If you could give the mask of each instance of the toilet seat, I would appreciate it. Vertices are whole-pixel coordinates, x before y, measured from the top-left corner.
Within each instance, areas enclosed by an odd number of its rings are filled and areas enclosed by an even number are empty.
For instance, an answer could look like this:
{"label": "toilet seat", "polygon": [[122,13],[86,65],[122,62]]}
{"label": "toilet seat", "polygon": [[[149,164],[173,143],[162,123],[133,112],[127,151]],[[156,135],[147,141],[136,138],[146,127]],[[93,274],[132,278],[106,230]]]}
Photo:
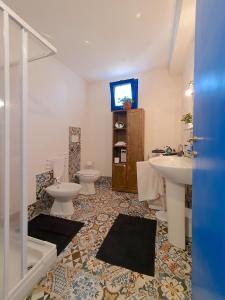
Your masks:
{"label": "toilet seat", "polygon": [[77,175],[81,175],[85,177],[86,176],[99,176],[100,172],[100,171],[92,169],[84,169],[79,171],[78,170]]}

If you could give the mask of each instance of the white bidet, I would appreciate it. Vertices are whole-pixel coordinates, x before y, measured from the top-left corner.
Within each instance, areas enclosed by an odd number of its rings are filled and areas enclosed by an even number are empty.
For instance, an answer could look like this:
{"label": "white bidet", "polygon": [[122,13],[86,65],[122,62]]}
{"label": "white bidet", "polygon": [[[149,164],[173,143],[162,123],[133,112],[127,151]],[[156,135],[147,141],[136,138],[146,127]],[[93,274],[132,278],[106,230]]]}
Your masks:
{"label": "white bidet", "polygon": [[73,214],[74,210],[73,203],[72,201],[75,196],[78,195],[81,188],[81,184],[72,183],[68,183],[62,182],[64,183],[55,184],[50,186],[46,188],[46,192],[53,197],[54,197],[54,201],[53,205],[51,209],[51,213],[52,215],[65,216],[70,216]]}

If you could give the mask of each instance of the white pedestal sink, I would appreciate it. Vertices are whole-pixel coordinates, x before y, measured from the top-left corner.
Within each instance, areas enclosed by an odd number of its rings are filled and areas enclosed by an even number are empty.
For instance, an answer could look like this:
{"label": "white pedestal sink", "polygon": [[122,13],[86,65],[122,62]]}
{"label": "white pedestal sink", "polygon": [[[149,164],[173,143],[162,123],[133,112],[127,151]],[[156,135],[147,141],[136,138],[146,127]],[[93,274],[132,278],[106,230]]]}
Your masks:
{"label": "white pedestal sink", "polygon": [[170,156],[160,156],[158,157],[152,158],[148,161],[154,169],[163,177],[165,177],[166,181],[166,200],[167,204],[168,224],[168,238],[170,243],[182,249],[185,249],[185,184],[192,184],[192,159],[186,157]]}

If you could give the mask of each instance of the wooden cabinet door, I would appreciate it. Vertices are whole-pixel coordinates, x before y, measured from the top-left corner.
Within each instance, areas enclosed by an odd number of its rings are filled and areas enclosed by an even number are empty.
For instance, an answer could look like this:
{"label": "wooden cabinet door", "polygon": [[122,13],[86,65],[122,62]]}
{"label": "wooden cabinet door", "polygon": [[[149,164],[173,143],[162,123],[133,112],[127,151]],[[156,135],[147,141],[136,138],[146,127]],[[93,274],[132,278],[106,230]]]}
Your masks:
{"label": "wooden cabinet door", "polygon": [[143,161],[144,159],[144,110],[142,109],[138,109],[134,110],[129,110],[127,113],[127,146],[128,144],[127,153],[128,157],[127,162],[127,189],[132,192],[137,192],[137,173],[136,162],[139,161]]}
{"label": "wooden cabinet door", "polygon": [[112,170],[113,175],[112,178],[112,189],[124,191],[126,187],[126,164],[114,164]]}

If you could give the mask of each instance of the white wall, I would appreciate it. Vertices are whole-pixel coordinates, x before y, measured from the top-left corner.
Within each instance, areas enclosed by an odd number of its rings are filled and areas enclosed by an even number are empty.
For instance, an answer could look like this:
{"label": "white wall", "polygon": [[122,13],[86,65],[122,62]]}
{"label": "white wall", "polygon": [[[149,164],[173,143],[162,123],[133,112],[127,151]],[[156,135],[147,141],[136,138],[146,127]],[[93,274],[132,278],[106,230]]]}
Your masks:
{"label": "white wall", "polygon": [[[182,115],[191,112],[193,115],[193,96],[189,97],[185,96],[184,93],[188,86],[189,82],[194,80],[194,41],[192,41],[187,52],[186,61],[183,69],[182,80],[183,91],[182,92],[183,94],[181,104],[181,109]],[[182,129],[182,143],[186,145],[187,141],[192,133],[189,131],[185,130],[185,126],[183,124]]]}
{"label": "white wall", "polygon": [[[139,107],[145,109],[145,159],[153,148],[169,145],[176,148],[181,141],[180,121],[181,115],[181,102],[182,82],[180,76],[170,76],[167,69],[158,69],[153,71],[127,76],[128,79],[134,77],[139,79]],[[85,143],[84,161],[92,159],[95,163],[95,167],[99,169],[104,176],[111,176],[112,148],[112,115],[110,111],[110,100],[109,81],[97,81],[88,83],[88,106],[87,125],[85,129],[85,134],[86,138]],[[118,78],[114,80],[124,79]]]}
{"label": "white wall", "polygon": [[107,176],[111,176],[112,150],[112,117],[110,99],[110,95],[108,81],[96,81],[88,84],[87,102],[88,107],[87,114],[87,119],[85,130],[84,153],[84,157],[83,161],[91,160],[95,163],[94,167],[100,170],[103,175]]}
{"label": "white wall", "polygon": [[[190,46],[187,53],[186,60],[183,70],[182,78],[183,82],[183,89],[185,92],[185,90],[188,86],[189,82],[194,80],[194,41],[193,41]],[[193,111],[193,97],[186,97],[183,92],[182,109],[182,113],[194,112]]]}
{"label": "white wall", "polygon": [[68,152],[69,134],[69,126],[81,127],[83,129],[86,105],[86,82],[74,74],[71,70],[54,58],[49,58],[34,62],[29,64],[29,104],[28,127],[28,145],[29,167],[29,199],[30,203],[36,202],[36,188],[35,175],[46,171],[46,160]]}

